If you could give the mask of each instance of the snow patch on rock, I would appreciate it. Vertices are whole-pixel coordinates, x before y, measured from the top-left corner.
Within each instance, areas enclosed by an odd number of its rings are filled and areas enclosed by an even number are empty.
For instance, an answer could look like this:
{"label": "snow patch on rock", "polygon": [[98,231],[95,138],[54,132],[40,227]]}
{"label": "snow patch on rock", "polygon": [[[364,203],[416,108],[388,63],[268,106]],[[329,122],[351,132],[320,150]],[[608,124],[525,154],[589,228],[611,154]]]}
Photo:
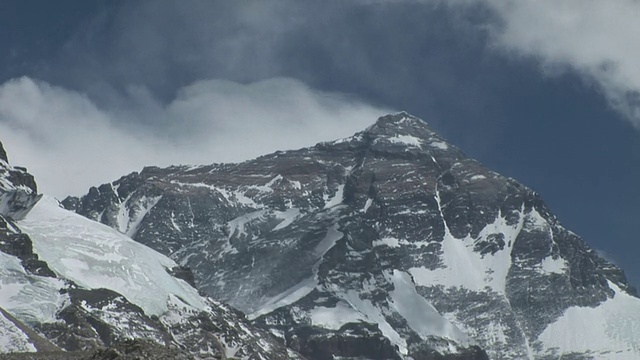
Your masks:
{"label": "snow patch on rock", "polygon": [[290,208],[285,211],[279,212],[278,211],[274,212],[275,216],[282,221],[272,230],[280,230],[285,228],[292,224],[301,214],[300,210],[296,208]]}
{"label": "snow patch on rock", "polygon": [[[494,221],[481,230],[477,239],[473,239],[469,236],[461,239],[456,238],[445,228],[445,235],[442,245],[443,253],[442,257],[443,267],[433,270],[422,267],[416,267],[409,269],[417,284],[422,286],[443,285],[447,287],[457,287],[480,292],[486,287],[498,293],[505,294],[506,277],[511,265],[511,251],[516,238],[522,229],[524,217],[520,214],[518,223],[509,226],[505,217],[499,215]],[[481,254],[473,249],[476,241],[498,233],[504,234],[504,248],[492,254]]]}
{"label": "snow patch on rock", "polygon": [[550,274],[554,273],[557,274],[561,274],[565,273],[565,272],[568,267],[567,262],[563,259],[559,257],[548,256],[542,260],[539,271],[543,273]]}
{"label": "snow patch on rock", "polygon": [[258,310],[246,316],[251,320],[263,315],[270,313],[277,309],[294,303],[306,296],[312,291],[314,290],[317,285],[315,278],[311,277],[302,281],[296,285],[282,293],[269,299],[260,306]]}
{"label": "snow patch on rock", "polygon": [[344,197],[344,185],[339,185],[334,196],[333,197],[329,199],[328,197],[325,199],[326,203],[324,207],[324,209],[329,209],[338,205],[342,204]]}
{"label": "snow patch on rock", "polygon": [[411,135],[395,135],[397,136],[387,138],[389,139],[387,140],[393,143],[398,144],[399,144],[411,147],[416,147],[420,148],[422,145],[422,139],[419,138]]}
{"label": "snow patch on rock", "polygon": [[399,314],[403,316],[411,328],[425,340],[430,336],[435,336],[449,339],[455,341],[464,346],[470,345],[471,341],[467,335],[466,335],[441,315],[430,303],[417,293],[413,282],[409,274],[396,270],[391,273],[385,274],[394,285],[394,290],[390,292],[392,301],[391,305]]}
{"label": "snow patch on rock", "polygon": [[366,321],[366,317],[362,314],[354,309],[346,302],[341,301],[336,304],[336,307],[316,307],[309,312],[309,316],[311,320],[312,325],[333,330],[338,330],[345,324]]}

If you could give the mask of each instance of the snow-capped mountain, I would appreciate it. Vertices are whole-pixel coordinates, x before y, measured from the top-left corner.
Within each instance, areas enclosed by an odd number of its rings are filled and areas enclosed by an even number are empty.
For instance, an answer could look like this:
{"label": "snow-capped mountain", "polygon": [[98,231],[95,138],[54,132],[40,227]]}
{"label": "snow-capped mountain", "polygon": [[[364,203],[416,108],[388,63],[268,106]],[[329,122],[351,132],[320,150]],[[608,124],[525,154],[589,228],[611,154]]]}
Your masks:
{"label": "snow-capped mountain", "polygon": [[109,227],[64,209],[52,198],[38,196],[33,179],[25,170],[10,167],[3,150],[0,165],[0,198],[5,199],[0,214],[0,353],[91,350],[103,346],[110,346],[127,339],[146,339],[161,345],[185,350],[193,358],[207,358],[296,359],[301,357],[285,347],[270,334],[251,325],[239,311],[200,294],[193,286],[193,276],[189,270],[179,266],[172,260]]}
{"label": "snow-capped mountain", "polygon": [[254,323],[269,329],[291,347],[312,359],[349,358],[394,359],[534,359],[640,359],[640,302],[621,270],[597,255],[578,236],[562,227],[535,191],[485,168],[439,137],[421,120],[402,113],[382,117],[371,127],[351,137],[295,151],[279,152],[242,163],[199,166],[150,167],[89,191],[83,198],[67,198],[63,203],[69,209],[103,223],[164,254],[194,271],[196,283],[203,291],[246,312]]}

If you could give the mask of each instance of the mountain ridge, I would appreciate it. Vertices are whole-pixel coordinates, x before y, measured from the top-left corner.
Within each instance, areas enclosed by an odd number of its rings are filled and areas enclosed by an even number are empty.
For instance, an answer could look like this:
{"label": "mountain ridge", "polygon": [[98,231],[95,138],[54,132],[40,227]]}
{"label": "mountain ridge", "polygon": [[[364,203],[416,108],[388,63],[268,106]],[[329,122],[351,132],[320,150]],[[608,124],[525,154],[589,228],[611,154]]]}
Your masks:
{"label": "mountain ridge", "polygon": [[[64,206],[110,226],[194,269],[197,284],[208,294],[226,300],[251,315],[253,321],[279,335],[286,344],[312,358],[367,356],[373,358],[429,358],[435,356],[484,356],[466,345],[461,332],[485,349],[493,359],[545,359],[560,355],[584,358],[634,359],[640,352],[639,347],[619,333],[593,332],[617,344],[615,356],[605,341],[592,349],[577,341],[559,344],[550,336],[575,309],[587,308],[599,310],[603,327],[618,323],[608,304],[621,302],[638,309],[637,295],[619,268],[596,255],[577,235],[563,228],[536,192],[485,167],[439,137],[426,123],[404,112],[381,117],[371,127],[348,138],[321,143],[300,150],[282,151],[240,163],[197,166],[150,167],[90,190],[83,198],[66,198]],[[640,337],[636,328],[630,336]],[[579,337],[583,329],[572,330]]]}

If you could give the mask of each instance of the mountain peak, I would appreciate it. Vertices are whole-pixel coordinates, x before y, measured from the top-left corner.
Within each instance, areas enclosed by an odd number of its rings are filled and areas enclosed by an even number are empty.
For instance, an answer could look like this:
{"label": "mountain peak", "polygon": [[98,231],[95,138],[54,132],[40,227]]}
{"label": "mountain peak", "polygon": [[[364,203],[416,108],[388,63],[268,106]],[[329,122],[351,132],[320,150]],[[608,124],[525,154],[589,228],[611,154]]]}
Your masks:
{"label": "mountain peak", "polygon": [[427,122],[421,119],[404,112],[400,112],[380,117],[376,122],[361,133],[356,135],[361,135],[371,139],[374,146],[383,146],[390,149],[402,149],[402,151],[412,151],[416,150],[422,152],[435,153],[448,152],[452,151],[458,154],[458,150],[447,142],[431,129]]}
{"label": "mountain peak", "polygon": [[[447,359],[528,359],[557,358],[567,353],[574,359],[639,359],[640,329],[631,329],[625,324],[640,323],[640,300],[631,295],[622,270],[600,258],[576,235],[562,227],[538,195],[525,186],[489,170],[440,138],[425,122],[404,112],[380,117],[372,126],[350,137],[294,151],[280,152],[238,164],[192,168],[155,169],[153,175],[121,181],[108,189],[118,188],[118,197],[107,191],[77,199],[80,211],[173,258],[180,265],[191,267],[202,290],[250,314],[251,321],[272,331],[295,350],[316,360],[334,357],[387,359],[432,358],[435,351]],[[597,319],[587,327],[574,319]],[[472,347],[465,334],[487,352]]]}
{"label": "mountain peak", "polygon": [[2,142],[0,142],[0,160],[2,160],[8,163],[8,158],[5,149],[3,147]]}
{"label": "mountain peak", "polygon": [[381,117],[371,126],[364,130],[363,132],[378,135],[396,135],[394,134],[414,135],[418,136],[425,133],[434,134],[434,133],[429,127],[426,121],[420,119],[405,112],[401,112],[393,114],[389,114]]}
{"label": "mountain peak", "polygon": [[374,125],[369,128],[380,127],[388,127],[401,126],[411,124],[426,126],[427,125],[426,121],[418,118],[402,110],[401,112],[390,114],[385,115],[378,118]]}
{"label": "mountain peak", "polygon": [[413,153],[425,153],[435,156],[435,154],[449,153],[455,157],[461,157],[462,153],[456,148],[448,143],[429,127],[426,121],[411,115],[406,112],[393,113],[378,118],[374,124],[350,137],[326,143],[321,143],[321,145],[329,145],[333,146],[347,144],[347,146],[359,146],[364,145],[372,149],[388,153],[408,152]]}

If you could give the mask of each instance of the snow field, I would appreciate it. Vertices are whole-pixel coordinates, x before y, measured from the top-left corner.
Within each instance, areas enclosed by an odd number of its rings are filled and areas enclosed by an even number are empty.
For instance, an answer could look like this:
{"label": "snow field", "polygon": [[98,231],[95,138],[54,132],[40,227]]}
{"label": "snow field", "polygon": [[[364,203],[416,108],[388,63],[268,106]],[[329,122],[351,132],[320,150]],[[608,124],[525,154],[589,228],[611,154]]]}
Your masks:
{"label": "snow field", "polygon": [[[610,281],[609,286],[615,293],[614,297],[605,301],[596,308],[584,307],[572,307],[566,310],[563,315],[545,329],[539,338],[543,342],[546,353],[556,353],[560,358],[563,354],[588,352],[599,360],[635,360],[640,359],[640,310],[640,299],[627,294]],[[612,349],[620,349],[613,352]]]}
{"label": "snow field", "polygon": [[105,288],[118,292],[143,309],[147,315],[159,315],[167,311],[167,303],[170,294],[176,295],[195,308],[203,309],[205,305],[197,291],[184,282],[174,278],[166,270],[178,266],[172,260],[134,241],[115,230],[59,207],[57,200],[46,196],[34,208],[28,216],[18,224],[32,238],[34,250],[42,260],[46,261],[54,272],[88,289]]}

